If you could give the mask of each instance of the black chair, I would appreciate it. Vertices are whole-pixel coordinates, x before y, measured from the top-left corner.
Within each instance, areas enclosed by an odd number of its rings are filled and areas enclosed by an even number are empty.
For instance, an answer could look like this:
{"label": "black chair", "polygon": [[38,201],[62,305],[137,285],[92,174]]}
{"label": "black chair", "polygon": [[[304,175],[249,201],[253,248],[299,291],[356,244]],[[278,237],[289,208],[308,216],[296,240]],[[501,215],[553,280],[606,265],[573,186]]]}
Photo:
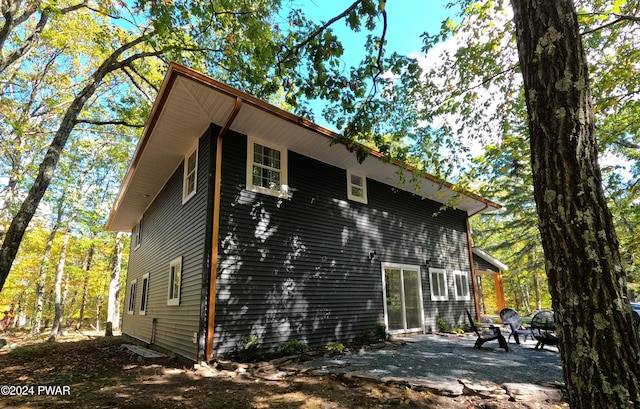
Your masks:
{"label": "black chair", "polygon": [[503,323],[509,331],[509,335],[507,341],[508,342],[513,335],[516,344],[520,344],[520,340],[519,336],[522,335],[524,336],[524,341],[526,341],[528,336],[531,336],[531,332],[529,329],[525,329],[522,325],[522,321],[519,313],[514,310],[509,308],[505,308],[500,311],[499,314]]}
{"label": "black chair", "polygon": [[[475,348],[480,349],[484,343],[489,341],[498,340],[500,347],[505,349],[506,352],[508,352],[508,345],[506,340],[501,333],[500,328],[493,325],[486,326],[477,324],[474,322],[468,309],[465,309],[470,325],[471,330],[474,331],[478,338],[477,339],[474,346]],[[491,331],[487,334],[482,334],[482,329],[488,329]]]}
{"label": "black chair", "polygon": [[535,314],[530,325],[532,335],[538,342],[534,349],[543,349],[545,345],[558,345],[559,341],[556,334],[556,328],[554,320],[554,312],[546,309]]}

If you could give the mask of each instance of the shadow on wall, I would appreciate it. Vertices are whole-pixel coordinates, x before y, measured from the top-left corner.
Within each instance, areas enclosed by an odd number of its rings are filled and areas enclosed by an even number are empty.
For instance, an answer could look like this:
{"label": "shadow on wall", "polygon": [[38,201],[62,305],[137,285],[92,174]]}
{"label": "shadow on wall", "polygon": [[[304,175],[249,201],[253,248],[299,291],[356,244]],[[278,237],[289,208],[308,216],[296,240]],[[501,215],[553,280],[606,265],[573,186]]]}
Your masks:
{"label": "shadow on wall", "polygon": [[221,228],[221,249],[217,282],[217,294],[215,340],[217,353],[230,353],[248,335],[255,335],[265,349],[273,349],[287,340],[298,339],[310,345],[325,345],[331,342],[348,342],[361,331],[374,328],[377,323],[383,321],[380,263],[369,260],[368,252],[379,244],[371,229],[362,229],[367,223],[359,219],[367,217],[344,202],[298,196],[289,200],[252,193],[239,186],[229,217]]}
{"label": "shadow on wall", "polygon": [[[425,203],[405,192],[395,193],[393,200],[379,201],[374,207],[336,199],[307,190],[301,191],[291,190],[291,198],[285,199],[258,194],[245,190],[243,185],[237,184],[228,212],[220,227],[221,244],[218,267],[215,327],[215,347],[217,355],[231,353],[248,335],[255,335],[265,350],[274,349],[287,340],[299,339],[311,346],[327,345],[332,342],[350,342],[363,331],[374,329],[378,323],[384,323],[381,262],[420,264],[424,299],[429,299],[428,271],[423,262],[428,255],[436,254],[443,268],[463,268],[449,263],[453,253],[457,259],[461,250],[469,252],[461,243],[462,235],[466,244],[466,228],[458,216],[450,219],[455,225],[440,229],[430,226],[423,216],[410,213],[398,214],[397,201],[410,199]],[[434,308],[448,308],[444,304],[430,305],[424,304],[427,314]],[[369,254],[375,250],[378,256],[371,261]],[[446,211],[439,216],[449,220]]]}

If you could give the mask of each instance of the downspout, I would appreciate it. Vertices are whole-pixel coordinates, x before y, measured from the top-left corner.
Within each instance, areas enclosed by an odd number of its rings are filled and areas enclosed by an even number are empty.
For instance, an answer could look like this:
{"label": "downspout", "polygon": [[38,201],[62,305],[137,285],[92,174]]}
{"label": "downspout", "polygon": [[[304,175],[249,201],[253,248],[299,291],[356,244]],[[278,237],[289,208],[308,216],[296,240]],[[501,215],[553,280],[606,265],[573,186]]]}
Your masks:
{"label": "downspout", "polygon": [[222,146],[223,139],[230,128],[241,108],[242,104],[242,98],[236,97],[235,105],[228,119],[218,134],[216,141],[216,149],[213,205],[211,254],[209,288],[208,295],[208,306],[206,336],[205,353],[205,358],[207,362],[213,359],[214,320],[215,314],[216,286],[216,282],[218,259],[219,229],[221,197]]}
{"label": "downspout", "polygon": [[[480,320],[480,312],[479,307],[478,292],[476,288],[477,283],[475,267],[473,259],[472,243],[471,232],[469,221],[471,216],[466,217],[467,240],[468,244],[469,257],[471,270],[472,283],[474,296],[474,303],[476,320],[479,322]],[[473,214],[477,214],[477,212]]]}

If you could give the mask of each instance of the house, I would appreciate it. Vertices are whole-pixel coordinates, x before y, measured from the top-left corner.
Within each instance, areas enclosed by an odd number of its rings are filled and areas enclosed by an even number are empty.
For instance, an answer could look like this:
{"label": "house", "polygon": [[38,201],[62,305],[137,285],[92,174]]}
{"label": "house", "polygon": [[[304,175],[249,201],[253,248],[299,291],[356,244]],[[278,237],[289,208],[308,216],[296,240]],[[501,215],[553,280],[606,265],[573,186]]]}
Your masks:
{"label": "house", "polygon": [[[480,314],[489,312],[497,315],[502,309],[506,308],[502,276],[503,271],[508,270],[508,266],[493,257],[480,248],[473,247],[472,251],[474,267],[474,276],[477,278],[474,281],[474,288],[476,307],[476,317],[480,322]],[[491,293],[495,294],[495,301],[496,311],[486,311],[485,304],[485,296],[482,290],[482,283],[485,278],[491,278],[493,282],[485,283],[493,288]]]}
{"label": "house", "polygon": [[500,206],[469,192],[455,192],[453,186],[428,175],[398,187],[400,173],[409,181],[412,173],[401,165],[386,162],[373,150],[362,164],[338,139],[339,135],[181,65],[171,63],[107,223],[109,230],[132,232],[122,329],[124,336],[175,353],[193,361],[231,354],[241,341],[254,334],[265,349],[273,349],[289,339],[299,339],[312,346],[351,341],[357,335],[383,322],[390,333],[419,332],[434,330],[437,317],[462,324],[464,308],[474,308],[472,252],[468,218]]}

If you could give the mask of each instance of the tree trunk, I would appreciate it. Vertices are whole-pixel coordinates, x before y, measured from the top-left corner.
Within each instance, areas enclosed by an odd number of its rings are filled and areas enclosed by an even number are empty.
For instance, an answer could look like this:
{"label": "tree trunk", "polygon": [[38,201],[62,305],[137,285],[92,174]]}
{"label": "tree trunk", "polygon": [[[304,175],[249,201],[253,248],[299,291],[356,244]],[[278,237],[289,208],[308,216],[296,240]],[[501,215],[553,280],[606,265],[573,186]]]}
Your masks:
{"label": "tree trunk", "polygon": [[54,225],[48,237],[42,261],[41,262],[38,276],[36,280],[35,300],[34,315],[33,313],[31,335],[36,339],[40,334],[45,296],[45,284],[47,272],[49,268],[49,264],[53,243],[64,213],[62,203],[62,201],[59,201],[56,223]]}
{"label": "tree trunk", "polygon": [[55,313],[51,331],[48,341],[55,341],[60,332],[61,324],[64,312],[64,299],[62,289],[62,281],[65,268],[66,258],[66,254],[70,237],[70,232],[67,230],[65,234],[61,249],[59,261],[56,274],[55,285]]}
{"label": "tree trunk", "polygon": [[89,277],[89,273],[92,263],[94,252],[94,246],[92,243],[87,252],[87,254],[83,263],[84,278],[81,303],[79,316],[78,321],[76,325],[76,330],[80,330],[82,326],[87,300],[88,287]]}
{"label": "tree trunk", "polygon": [[520,64],[523,75],[528,112],[534,191],[550,289],[559,337],[564,376],[572,408],[623,408],[640,407],[640,361],[637,332],[634,328],[626,292],[626,278],[621,262],[613,221],[605,200],[597,157],[597,150],[587,64],[579,32],[573,1],[511,0],[514,11]]}
{"label": "tree trunk", "polygon": [[539,275],[536,271],[533,275],[536,304],[536,310],[541,310],[542,308],[542,302],[540,288],[540,279]]}
{"label": "tree trunk", "polygon": [[71,133],[77,123],[78,117],[88,100],[93,96],[105,77],[110,73],[129,65],[134,61],[152,55],[158,55],[162,52],[137,53],[119,62],[118,58],[124,53],[132,49],[151,38],[156,33],[152,32],[135,39],[115,50],[94,72],[92,76],[85,81],[85,85],[79,93],[74,97],[65,114],[39,167],[38,173],[28,193],[22,203],[17,213],[13,218],[0,247],[0,292],[3,287],[17,253],[24,234],[34,214],[52,179],[59,160]]}
{"label": "tree trunk", "polygon": [[120,316],[120,279],[122,259],[123,243],[123,233],[118,232],[115,237],[115,242],[114,251],[112,259],[112,264],[110,281],[109,286],[107,312],[107,322],[112,322],[112,330],[119,330]]}

